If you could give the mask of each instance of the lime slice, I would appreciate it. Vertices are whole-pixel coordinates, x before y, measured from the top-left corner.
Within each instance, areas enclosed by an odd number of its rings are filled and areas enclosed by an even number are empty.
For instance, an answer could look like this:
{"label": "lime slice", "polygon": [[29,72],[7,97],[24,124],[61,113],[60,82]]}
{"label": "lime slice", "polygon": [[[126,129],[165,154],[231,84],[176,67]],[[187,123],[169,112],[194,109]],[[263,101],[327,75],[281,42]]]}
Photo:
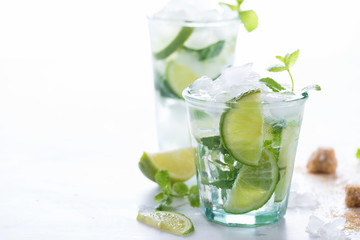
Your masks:
{"label": "lime slice", "polygon": [[239,171],[238,175],[227,199],[224,205],[224,210],[227,212],[236,214],[245,213],[255,210],[261,207],[269,200],[273,193],[278,180],[278,169],[277,162],[272,152],[268,150],[264,150],[259,162],[259,166],[248,166],[244,165]]}
{"label": "lime slice", "polygon": [[299,133],[299,125],[289,125],[282,130],[279,158],[278,165],[280,173],[280,178],[275,191],[275,202],[279,202],[283,200],[288,192],[290,186],[296,152]]}
{"label": "lime slice", "polygon": [[180,47],[183,46],[184,42],[188,39],[194,30],[194,28],[190,27],[182,27],[181,29],[175,38],[163,49],[156,53],[154,53],[154,58],[159,60],[167,58],[169,56],[174,52]]}
{"label": "lime slice", "polygon": [[168,85],[173,92],[179,97],[182,98],[182,94],[183,90],[200,77],[196,74],[186,65],[182,63],[180,63],[176,61],[172,61],[167,65],[166,72],[166,77]]}
{"label": "lime slice", "polygon": [[168,170],[170,176],[171,182],[185,181],[191,178],[195,173],[195,168],[192,148],[187,148],[178,150],[166,152],[151,154],[144,152],[141,158],[139,163],[139,167],[143,174],[151,180],[155,182],[155,174],[160,170]]}
{"label": "lime slice", "polygon": [[263,123],[262,108],[260,100],[260,90],[251,90],[240,96],[232,108],[223,113],[220,122],[220,134],[225,147],[235,159],[246,165],[257,166],[259,162],[261,155],[263,143],[263,138],[262,133]]}
{"label": "lime slice", "polygon": [[146,224],[152,227],[168,231],[174,234],[179,235],[187,235],[193,232],[194,228],[192,223],[190,219],[181,213],[165,211],[146,211],[138,213],[137,220]]}

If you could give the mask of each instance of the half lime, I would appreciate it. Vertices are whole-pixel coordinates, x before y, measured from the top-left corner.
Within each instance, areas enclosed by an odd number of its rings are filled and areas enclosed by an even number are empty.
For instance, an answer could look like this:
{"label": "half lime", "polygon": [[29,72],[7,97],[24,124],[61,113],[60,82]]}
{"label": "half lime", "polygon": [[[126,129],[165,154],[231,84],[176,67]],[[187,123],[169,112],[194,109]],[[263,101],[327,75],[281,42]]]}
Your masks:
{"label": "half lime", "polygon": [[260,90],[250,90],[240,96],[232,106],[232,107],[223,113],[220,122],[220,133],[224,146],[235,159],[246,165],[257,166],[261,156],[263,144],[263,135],[262,133],[263,125],[262,106],[260,100]]}
{"label": "half lime", "polygon": [[240,169],[229,196],[224,205],[224,210],[229,213],[240,214],[249,212],[260,208],[270,199],[275,189],[278,179],[278,168],[276,159],[271,151],[264,149],[258,166],[249,166],[245,165]]}
{"label": "half lime", "polygon": [[175,95],[179,97],[179,98],[183,98],[182,95],[183,90],[200,77],[200,76],[192,71],[186,64],[176,61],[170,61],[167,66],[165,72],[167,84]]}
{"label": "half lime", "polygon": [[188,39],[194,30],[194,28],[190,27],[182,27],[181,29],[175,38],[164,48],[158,52],[154,53],[154,58],[159,60],[164,59],[171,55],[174,52],[180,47],[183,46],[184,42]]}
{"label": "half lime", "polygon": [[169,172],[170,178],[172,182],[185,181],[191,178],[195,173],[195,167],[192,147],[172,151],[156,153],[151,154],[144,152],[139,162],[139,167],[143,174],[148,178],[153,181],[155,181],[155,174],[160,170],[166,170]]}
{"label": "half lime", "polygon": [[187,235],[193,232],[194,230],[193,224],[189,218],[182,214],[177,212],[163,211],[146,211],[138,213],[137,220],[146,224],[152,227],[164,230],[180,236]]}
{"label": "half lime", "polygon": [[296,153],[298,139],[300,129],[299,125],[293,125],[289,125],[282,130],[280,148],[279,158],[278,165],[280,173],[280,178],[275,191],[275,202],[279,202],[283,200],[288,192],[290,186],[292,175]]}

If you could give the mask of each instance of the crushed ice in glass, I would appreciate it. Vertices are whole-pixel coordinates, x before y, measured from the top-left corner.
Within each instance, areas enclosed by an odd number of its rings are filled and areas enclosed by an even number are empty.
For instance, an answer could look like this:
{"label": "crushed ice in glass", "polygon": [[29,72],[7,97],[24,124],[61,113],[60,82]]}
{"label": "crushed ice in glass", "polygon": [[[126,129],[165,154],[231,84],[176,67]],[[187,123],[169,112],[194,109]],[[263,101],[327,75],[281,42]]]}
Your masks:
{"label": "crushed ice in glass", "polygon": [[167,4],[159,11],[152,16],[155,18],[161,19],[176,20],[199,21],[213,21],[231,19],[237,19],[237,14],[228,7],[222,6],[218,4],[218,1],[212,0],[169,0]]}
{"label": "crushed ice in glass", "polygon": [[[252,70],[253,63],[249,63],[241,66],[230,66],[223,68],[221,75],[214,80],[206,76],[201,77],[194,82],[185,90],[194,98],[201,100],[224,102],[231,100],[245,92],[251,90],[260,89],[261,93],[261,98],[264,103],[274,103],[303,98],[304,97],[300,94],[293,93],[285,90],[280,92],[274,92],[263,83],[259,81],[260,75]],[[280,118],[284,118],[283,113],[281,108],[274,108],[272,114]]]}

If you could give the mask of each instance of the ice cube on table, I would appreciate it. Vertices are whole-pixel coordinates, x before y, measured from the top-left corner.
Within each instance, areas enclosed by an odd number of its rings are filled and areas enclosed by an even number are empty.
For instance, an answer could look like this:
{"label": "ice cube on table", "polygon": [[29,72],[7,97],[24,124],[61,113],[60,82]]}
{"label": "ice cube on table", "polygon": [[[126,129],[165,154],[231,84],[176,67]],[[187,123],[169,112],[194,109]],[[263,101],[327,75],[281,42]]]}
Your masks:
{"label": "ice cube on table", "polygon": [[320,228],[323,226],[324,222],[324,221],[317,217],[313,215],[312,214],[309,218],[309,221],[307,226],[306,229],[307,232],[315,236],[319,236],[320,233],[319,232]]}
{"label": "ice cube on table", "polygon": [[306,226],[306,231],[310,234],[324,240],[344,240],[348,239],[345,234],[342,230],[344,227],[346,222],[345,218],[336,218],[335,220],[331,220],[327,222],[314,215],[309,216],[309,221],[307,227]]}

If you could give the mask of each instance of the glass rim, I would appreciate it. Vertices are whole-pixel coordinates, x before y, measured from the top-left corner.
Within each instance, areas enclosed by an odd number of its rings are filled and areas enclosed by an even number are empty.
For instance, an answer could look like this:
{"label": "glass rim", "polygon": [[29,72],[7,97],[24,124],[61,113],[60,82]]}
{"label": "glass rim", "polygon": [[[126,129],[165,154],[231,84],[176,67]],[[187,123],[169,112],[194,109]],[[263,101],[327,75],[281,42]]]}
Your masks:
{"label": "glass rim", "polygon": [[[203,107],[216,109],[217,108],[222,108],[220,109],[229,108],[236,102],[231,102],[231,100],[224,101],[212,99],[199,99],[201,98],[191,96],[188,90],[188,88],[186,88],[182,93],[182,95],[185,100],[186,104],[189,104],[198,107]],[[288,100],[284,100],[273,102],[261,102],[262,105],[277,107],[282,108],[284,103],[287,106],[293,104],[293,105],[298,104],[305,102],[308,98],[308,94],[309,93],[306,92],[299,94],[299,98],[292,99]],[[277,105],[281,103],[281,106]],[[208,105],[211,104],[211,106]]]}
{"label": "glass rim", "polygon": [[181,20],[173,19],[161,18],[152,16],[148,16],[146,17],[149,22],[152,21],[166,22],[169,23],[173,24],[189,26],[191,27],[202,26],[206,25],[207,26],[211,26],[222,25],[234,22],[240,22],[240,19],[237,17],[227,19],[213,20],[209,20],[205,21],[203,20],[199,21],[185,20]]}

